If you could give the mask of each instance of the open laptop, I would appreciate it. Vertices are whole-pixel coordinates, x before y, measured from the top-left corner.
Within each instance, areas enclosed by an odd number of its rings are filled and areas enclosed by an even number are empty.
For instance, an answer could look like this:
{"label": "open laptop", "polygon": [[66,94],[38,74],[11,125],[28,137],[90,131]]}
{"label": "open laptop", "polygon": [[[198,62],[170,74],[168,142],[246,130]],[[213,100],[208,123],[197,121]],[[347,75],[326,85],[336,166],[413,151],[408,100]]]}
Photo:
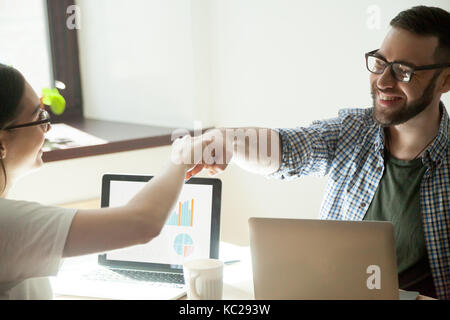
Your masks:
{"label": "open laptop", "polygon": [[393,225],[389,222],[289,219],[249,218],[249,226],[255,299],[299,299],[318,300],[399,299],[398,278]]}
{"label": "open laptop", "polygon": [[[221,186],[220,179],[206,178],[191,178],[183,187],[177,202],[169,216],[164,227],[159,235],[146,244],[107,252],[98,256],[98,266],[88,272],[78,275],[73,268],[66,270],[62,269],[53,283],[55,293],[60,294],[119,299],[177,299],[185,294],[185,288],[182,265],[184,261],[196,258],[219,258]],[[126,204],[138,191],[142,189],[152,176],[121,174],[104,174],[102,182],[101,207],[114,207]]]}

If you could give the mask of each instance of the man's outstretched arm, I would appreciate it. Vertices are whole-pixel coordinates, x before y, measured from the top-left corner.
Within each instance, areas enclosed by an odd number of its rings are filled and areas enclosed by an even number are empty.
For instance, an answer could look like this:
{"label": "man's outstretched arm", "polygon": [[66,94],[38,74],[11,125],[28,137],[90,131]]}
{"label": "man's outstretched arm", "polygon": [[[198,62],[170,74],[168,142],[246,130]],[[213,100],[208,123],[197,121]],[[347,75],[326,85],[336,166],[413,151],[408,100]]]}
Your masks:
{"label": "man's outstretched arm", "polygon": [[210,130],[197,139],[205,139],[209,141],[201,152],[202,160],[197,165],[187,172],[186,177],[187,179],[197,174],[204,169],[211,175],[217,174],[225,170],[228,165],[232,161],[240,167],[248,171],[265,175],[275,172],[280,168],[281,160],[281,142],[279,134],[276,130],[265,128],[248,127],[246,128],[223,128]]}

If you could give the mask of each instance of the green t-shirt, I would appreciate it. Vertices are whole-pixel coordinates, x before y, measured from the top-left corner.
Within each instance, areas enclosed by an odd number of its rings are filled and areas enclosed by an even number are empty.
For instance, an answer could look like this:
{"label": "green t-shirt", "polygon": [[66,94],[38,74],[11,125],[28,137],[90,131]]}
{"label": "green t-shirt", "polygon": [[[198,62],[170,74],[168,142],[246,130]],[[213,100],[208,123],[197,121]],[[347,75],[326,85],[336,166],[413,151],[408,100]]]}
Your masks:
{"label": "green t-shirt", "polygon": [[386,151],[385,158],[385,170],[377,190],[365,216],[363,220],[390,221],[393,223],[396,248],[398,271],[400,273],[419,262],[422,258],[426,257],[426,250],[420,206],[420,187],[421,181],[426,169],[420,158],[409,161],[400,160],[395,158]]}

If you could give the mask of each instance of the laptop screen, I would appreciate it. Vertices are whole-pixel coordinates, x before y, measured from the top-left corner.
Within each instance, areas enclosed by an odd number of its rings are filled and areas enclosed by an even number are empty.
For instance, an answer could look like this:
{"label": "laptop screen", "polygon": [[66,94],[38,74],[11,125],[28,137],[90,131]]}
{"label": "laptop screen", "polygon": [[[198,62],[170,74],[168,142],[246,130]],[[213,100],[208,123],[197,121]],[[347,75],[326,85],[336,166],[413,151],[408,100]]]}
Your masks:
{"label": "laptop screen", "polygon": [[[146,244],[110,251],[99,257],[100,264],[115,267],[161,271],[173,271],[182,270],[182,265],[185,260],[196,258],[218,258],[220,211],[220,180],[207,178],[191,178],[183,187],[176,203],[169,215],[165,225],[158,236]],[[103,179],[102,196],[102,207],[114,207],[125,205],[135,194],[141,190],[152,177],[148,176],[124,175],[105,175]]]}

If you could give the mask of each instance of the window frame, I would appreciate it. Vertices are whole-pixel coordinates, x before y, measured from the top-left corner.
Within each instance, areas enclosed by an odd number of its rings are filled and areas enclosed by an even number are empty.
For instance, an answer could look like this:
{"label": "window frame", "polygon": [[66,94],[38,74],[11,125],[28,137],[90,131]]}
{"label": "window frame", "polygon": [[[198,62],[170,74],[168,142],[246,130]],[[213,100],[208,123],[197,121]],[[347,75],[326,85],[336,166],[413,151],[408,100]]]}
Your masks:
{"label": "window frame", "polygon": [[73,122],[83,119],[83,108],[82,93],[77,35],[77,28],[72,29],[66,28],[66,21],[68,17],[66,11],[68,7],[75,4],[75,0],[46,0],[46,4],[49,42],[50,48],[50,61],[52,65],[51,71],[53,72],[52,77],[56,81],[62,81],[65,85],[65,89],[60,92],[65,98],[67,103],[65,112],[60,115],[52,115],[52,122],[56,123],[65,122]]}

